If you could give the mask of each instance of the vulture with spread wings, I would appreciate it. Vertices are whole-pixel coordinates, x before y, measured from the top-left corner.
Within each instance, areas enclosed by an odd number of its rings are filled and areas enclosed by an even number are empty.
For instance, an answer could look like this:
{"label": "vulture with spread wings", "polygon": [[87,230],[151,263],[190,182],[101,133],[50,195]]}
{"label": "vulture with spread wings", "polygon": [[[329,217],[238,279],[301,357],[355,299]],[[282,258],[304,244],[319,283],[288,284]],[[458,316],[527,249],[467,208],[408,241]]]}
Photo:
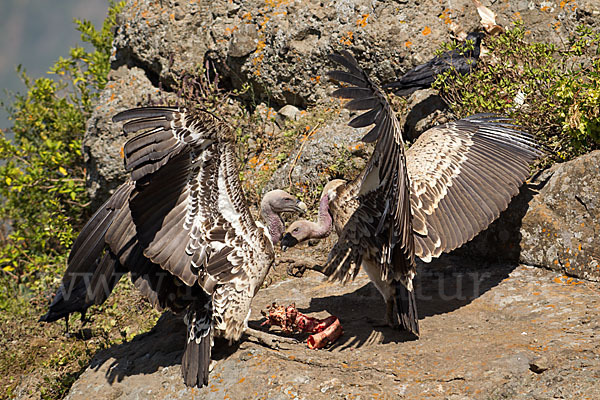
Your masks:
{"label": "vulture with spread wings", "polygon": [[333,224],[339,237],[324,266],[315,267],[332,279],[344,282],[355,277],[361,265],[386,301],[386,322],[392,326],[398,326],[418,336],[418,319],[413,283],[416,256],[427,262],[464,244],[494,221],[507,206],[529,174],[529,164],[542,154],[532,136],[520,131],[505,118],[487,114],[476,115],[432,128],[426,132],[405,152],[400,126],[383,92],[374,84],[348,51],[330,57],[346,69],[328,73],[330,78],[350,85],[334,91],[333,96],[351,99],[344,107],[351,110],[369,110],[351,121],[349,125],[356,128],[375,125],[361,140],[377,144],[365,169],[352,181],[335,180],[328,183],[323,190],[317,223],[300,219],[289,226],[282,240],[283,249],[311,238],[322,238],[328,235]]}
{"label": "vulture with spread wings", "polygon": [[262,199],[260,212],[267,226],[255,221],[250,213],[239,181],[232,130],[228,124],[207,111],[165,107],[149,107],[123,111],[113,118],[114,122],[127,121],[123,127],[125,133],[140,132],[124,145],[125,165],[131,176],[91,218],[74,243],[62,283],[47,313],[40,320],[51,322],[77,311],[83,313],[93,304],[100,304],[106,299],[122,275],[129,272],[135,285],[158,309],[168,308],[175,312],[184,311],[188,333],[181,366],[185,382],[189,386],[207,385],[213,334],[232,340],[238,340],[247,327],[251,301],[263,282],[274,260],[273,245],[279,243],[285,229],[280,212],[304,212],[306,205],[282,190],[269,191]]}

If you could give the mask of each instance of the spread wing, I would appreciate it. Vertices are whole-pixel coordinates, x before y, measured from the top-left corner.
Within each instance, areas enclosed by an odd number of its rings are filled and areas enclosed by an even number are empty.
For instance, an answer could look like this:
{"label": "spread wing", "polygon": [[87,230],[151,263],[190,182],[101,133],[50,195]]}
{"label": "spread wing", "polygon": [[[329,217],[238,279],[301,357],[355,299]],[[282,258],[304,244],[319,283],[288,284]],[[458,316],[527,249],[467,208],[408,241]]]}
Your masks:
{"label": "spread wing", "polygon": [[[191,286],[197,283],[211,294],[216,284],[238,280],[240,285],[255,275],[253,268],[260,269],[256,264],[257,260],[268,263],[272,261],[273,252],[262,228],[258,228],[249,211],[239,183],[234,153],[230,142],[222,139],[228,127],[211,114],[200,112],[192,113],[184,109],[154,107],[126,111],[115,116],[116,121],[130,120],[123,127],[128,132],[141,132],[124,146],[126,166],[132,173],[132,179],[136,180],[136,190],[131,194],[128,207],[122,211],[121,224],[113,224],[107,235],[107,242],[125,265],[130,258],[142,255]],[[257,254],[267,254],[262,260]]]}
{"label": "spread wing", "polygon": [[498,217],[501,211],[505,210],[511,200],[530,173],[529,164],[543,153],[531,135],[520,131],[505,118],[489,114],[480,114],[432,128],[423,134],[407,152],[408,173],[411,181],[411,205],[416,255],[426,261],[458,247],[470,240]]}
{"label": "spread wing", "polygon": [[217,132],[220,128],[221,122],[210,113],[193,113],[184,108],[158,107],[147,107],[127,110],[116,114],[113,118],[113,122],[129,121],[123,125],[123,129],[126,134],[133,133],[139,133],[134,137],[125,143],[124,150],[125,168],[131,172],[131,179],[136,182],[141,181],[165,165],[174,157],[183,152],[194,150],[198,153],[206,146],[217,140]]}
{"label": "spread wing", "polygon": [[[351,99],[344,107],[351,110],[369,110],[351,121],[349,125],[356,128],[375,125],[361,140],[368,142],[376,142],[374,151],[365,169],[357,179],[348,185],[359,185],[358,195],[360,203],[371,195],[378,202],[377,206],[381,214],[371,235],[384,237],[384,243],[381,248],[380,264],[383,276],[405,275],[414,269],[414,244],[411,223],[410,196],[410,185],[408,179],[404,149],[400,125],[385,95],[379,87],[373,83],[349,52],[343,51],[331,56],[332,60],[345,67],[346,71],[334,71],[327,73],[330,78],[351,85],[336,90],[332,96]],[[358,218],[356,222],[371,225],[363,218]],[[343,235],[338,243],[344,240]]]}

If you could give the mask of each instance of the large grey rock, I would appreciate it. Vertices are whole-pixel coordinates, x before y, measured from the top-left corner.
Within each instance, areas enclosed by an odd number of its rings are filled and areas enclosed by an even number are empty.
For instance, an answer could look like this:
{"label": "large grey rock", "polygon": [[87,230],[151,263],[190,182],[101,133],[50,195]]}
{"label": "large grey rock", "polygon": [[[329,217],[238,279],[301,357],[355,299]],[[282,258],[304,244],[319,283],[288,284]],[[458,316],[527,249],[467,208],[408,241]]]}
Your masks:
{"label": "large grey rock", "polygon": [[83,153],[87,173],[88,191],[93,201],[92,206],[99,206],[108,196],[113,189],[126,179],[126,173],[123,164],[123,158],[122,149],[128,137],[123,134],[121,123],[112,123],[111,118],[120,111],[129,108],[147,105],[151,99],[157,101],[164,96],[153,86],[143,70],[136,67],[128,68],[123,66],[110,72],[108,85],[102,93],[97,105],[88,121],[83,141]]}
{"label": "large grey rock", "polygon": [[[115,64],[144,65],[156,79],[168,84],[173,82],[184,72],[195,72],[207,58],[215,62],[221,75],[237,88],[247,81],[253,86],[253,95],[269,99],[278,104],[305,105],[327,97],[324,87],[318,83],[330,65],[326,55],[336,49],[349,48],[376,79],[390,81],[408,69],[430,58],[441,42],[450,40],[450,21],[467,32],[478,27],[480,19],[472,0],[454,0],[450,1],[424,0],[417,2],[374,1],[366,0],[327,2],[289,0],[266,2],[258,0],[180,1],[165,1],[140,0],[129,1],[120,17],[115,43]],[[564,7],[537,1],[487,4],[497,15],[497,22],[504,26],[509,25],[517,14],[524,20],[532,38],[561,44],[580,21],[588,21],[597,28],[599,24],[593,18],[596,9],[593,0],[588,0]]]}
{"label": "large grey rock", "polygon": [[598,175],[600,168],[600,151],[595,151],[568,162],[556,166],[548,182],[530,202],[528,212],[525,214],[520,232],[522,237],[520,242],[521,252],[520,260],[526,264],[542,266],[587,279],[600,281],[600,179]]}
{"label": "large grey rock", "polygon": [[600,280],[600,233],[600,180],[597,172],[600,167],[600,151],[595,151],[568,162],[555,165],[532,179],[529,184],[522,187],[519,194],[514,198],[509,206],[489,228],[452,253],[457,256],[491,260],[501,260],[515,263],[519,262],[560,271],[566,274],[596,281]]}
{"label": "large grey rock", "polygon": [[[125,139],[110,121],[114,112],[129,107],[148,104],[148,95],[155,96],[159,88],[172,91],[185,73],[197,74],[211,61],[224,85],[229,88],[248,88],[244,99],[253,105],[262,101],[276,108],[286,104],[303,108],[321,101],[328,102],[331,86],[324,77],[324,72],[332,67],[326,56],[334,50],[348,48],[376,81],[391,81],[408,69],[429,59],[441,42],[450,40],[449,18],[466,31],[476,28],[480,20],[471,0],[403,2],[362,0],[331,2],[286,0],[266,3],[258,0],[180,1],[130,0],[119,16],[113,46],[112,69],[108,84],[88,125],[84,147],[93,205],[98,205],[124,178],[119,151]],[[487,5],[498,14],[498,23],[508,25],[518,11],[534,39],[561,43],[577,23],[585,21],[596,30],[599,25],[593,0],[577,2],[577,7],[547,7],[535,2],[515,2]],[[435,121],[418,118],[406,126],[417,134]],[[275,133],[279,127],[272,126],[266,133]],[[556,32],[552,26],[555,21],[560,21]]]}
{"label": "large grey rock", "polygon": [[265,192],[277,188],[287,188],[291,183],[300,195],[311,192],[311,198],[318,198],[323,185],[333,178],[343,178],[350,179],[357,175],[365,164],[370,151],[359,139],[368,132],[368,128],[355,129],[348,126],[348,121],[352,118],[350,113],[344,109],[329,110],[329,114],[336,113],[329,121],[313,124],[310,129],[316,129],[312,135],[305,134],[296,144],[290,153],[287,159],[275,172],[263,190]]}
{"label": "large grey rock", "polygon": [[[259,292],[254,300],[249,324],[256,326],[263,320],[259,311],[274,301],[286,305],[294,302],[301,311],[320,318],[333,314],[339,318],[344,330],[343,337],[329,349],[311,350],[306,347],[306,335],[299,335],[300,343],[274,351],[245,339],[238,347],[217,341],[213,358],[215,362],[208,387],[200,389],[184,387],[180,372],[181,354],[185,339],[183,323],[177,317],[164,316],[150,333],[100,352],[71,388],[68,399],[219,399],[313,399],[318,400],[351,398],[420,399],[424,393],[435,399],[493,399],[600,398],[598,372],[600,368],[600,349],[597,338],[600,322],[596,316],[600,301],[597,283],[563,279],[553,271],[521,266],[464,264],[464,260],[453,265],[434,265],[418,269],[416,287],[422,337],[418,340],[409,340],[398,331],[374,326],[373,320],[383,319],[385,306],[381,296],[363,272],[346,286],[325,282],[316,274],[277,282]],[[303,258],[307,251],[298,251],[289,257]]]}

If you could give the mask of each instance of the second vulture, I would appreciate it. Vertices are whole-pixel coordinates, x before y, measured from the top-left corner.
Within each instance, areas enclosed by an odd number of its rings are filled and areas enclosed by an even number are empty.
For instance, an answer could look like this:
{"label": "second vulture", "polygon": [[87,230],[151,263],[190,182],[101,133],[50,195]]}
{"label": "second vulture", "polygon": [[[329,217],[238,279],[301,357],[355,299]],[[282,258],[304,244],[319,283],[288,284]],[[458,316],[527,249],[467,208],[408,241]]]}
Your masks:
{"label": "second vulture", "polygon": [[543,153],[532,136],[519,130],[505,118],[489,114],[476,115],[429,129],[405,152],[400,125],[383,92],[374,84],[348,51],[330,56],[347,70],[329,72],[329,78],[350,85],[334,91],[333,96],[352,100],[344,106],[351,110],[369,110],[351,121],[349,125],[356,128],[375,125],[361,140],[377,144],[365,169],[352,181],[334,180],[325,185],[320,203],[318,222],[299,220],[289,226],[282,240],[283,249],[309,239],[326,237],[334,226],[339,238],[324,266],[315,267],[332,279],[344,282],[354,278],[362,266],[386,302],[386,322],[418,336],[419,330],[413,279],[416,272],[414,255],[427,262],[466,243],[493,222],[508,205],[530,173],[529,164]]}

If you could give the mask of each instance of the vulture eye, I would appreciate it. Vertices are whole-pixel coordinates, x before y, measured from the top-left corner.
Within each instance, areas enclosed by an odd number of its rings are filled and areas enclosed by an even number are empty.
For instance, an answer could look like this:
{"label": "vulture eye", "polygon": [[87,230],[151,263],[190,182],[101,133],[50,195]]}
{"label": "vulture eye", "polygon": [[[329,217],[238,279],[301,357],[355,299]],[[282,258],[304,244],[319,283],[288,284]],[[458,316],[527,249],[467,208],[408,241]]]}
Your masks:
{"label": "vulture eye", "polygon": [[298,233],[299,229],[297,226],[292,232],[294,233]]}

